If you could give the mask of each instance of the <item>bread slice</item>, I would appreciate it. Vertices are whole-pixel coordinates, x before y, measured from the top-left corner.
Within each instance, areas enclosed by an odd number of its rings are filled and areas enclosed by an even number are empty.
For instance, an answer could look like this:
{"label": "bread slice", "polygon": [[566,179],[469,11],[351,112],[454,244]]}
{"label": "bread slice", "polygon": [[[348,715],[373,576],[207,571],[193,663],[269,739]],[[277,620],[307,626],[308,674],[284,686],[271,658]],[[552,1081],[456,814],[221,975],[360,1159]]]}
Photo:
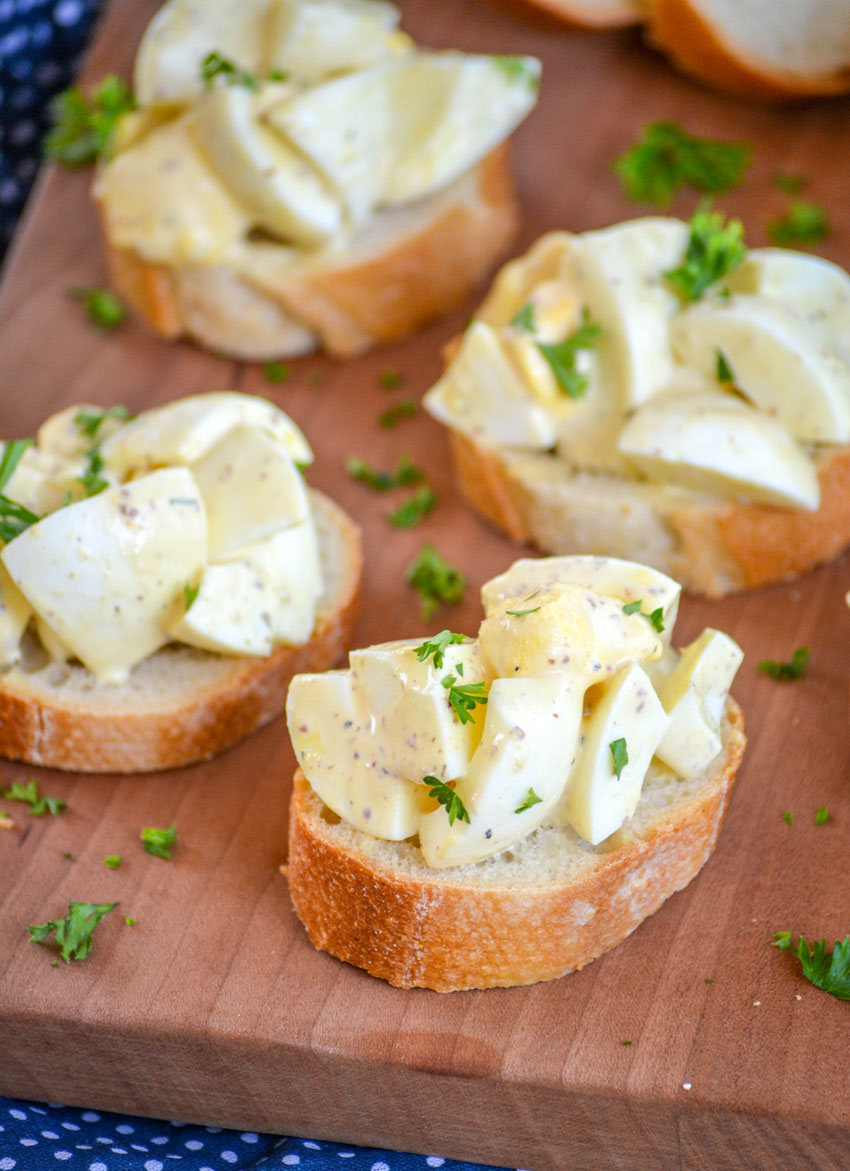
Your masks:
{"label": "bread slice", "polygon": [[666,484],[656,484],[588,472],[571,472],[566,465],[546,455],[511,455],[485,447],[456,432],[449,433],[458,491],[473,508],[517,541],[528,541],[551,554],[590,553],[643,561],[681,582],[684,588],[712,598],[793,578],[839,555],[850,542],[850,447],[823,447],[815,460],[822,499],[817,511],[719,499]]}
{"label": "bread slice", "polygon": [[774,0],[648,0],[647,35],[654,44],[667,52],[680,69],[718,88],[752,98],[779,100],[789,98],[842,93],[850,89],[850,9],[845,0],[797,0],[793,3],[778,3]]}
{"label": "bread slice", "polygon": [[714,848],[745,743],[742,712],[730,697],[725,710],[722,752],[705,773],[685,781],[652,766],[634,817],[619,831],[594,848],[565,826],[543,826],[506,851],[478,863],[436,871],[424,864],[415,843],[380,841],[338,819],[313,792],[300,770],[296,774],[290,817],[288,877],[294,907],[314,945],[399,987],[427,987],[439,992],[534,983],[577,970],[622,941],[672,894],[686,886],[702,867]]}
{"label": "bread slice", "polygon": [[487,275],[506,250],[518,227],[518,212],[509,167],[507,144],[502,144],[470,172],[434,196],[411,205],[381,212],[345,252],[308,254],[293,264],[292,249],[248,242],[236,249],[229,263],[206,267],[169,267],[150,263],[134,252],[116,248],[106,239],[107,254],[113,285],[150,327],[167,339],[186,335],[215,351],[250,361],[297,355],[321,346],[334,356],[351,357],[379,342],[389,342],[461,303]]}
{"label": "bread slice", "polygon": [[206,759],[239,741],[283,711],[289,680],[297,672],[322,670],[335,664],[349,647],[358,606],[362,559],[360,531],[339,507],[320,493],[310,492],[319,537],[324,584],[313,635],[305,645],[280,647],[268,658],[224,656],[173,643],[137,665],[124,685],[101,684],[83,666],[48,662],[32,645],[23,662],[0,675],[0,755],[33,764],[80,772],[140,772],[171,768]]}

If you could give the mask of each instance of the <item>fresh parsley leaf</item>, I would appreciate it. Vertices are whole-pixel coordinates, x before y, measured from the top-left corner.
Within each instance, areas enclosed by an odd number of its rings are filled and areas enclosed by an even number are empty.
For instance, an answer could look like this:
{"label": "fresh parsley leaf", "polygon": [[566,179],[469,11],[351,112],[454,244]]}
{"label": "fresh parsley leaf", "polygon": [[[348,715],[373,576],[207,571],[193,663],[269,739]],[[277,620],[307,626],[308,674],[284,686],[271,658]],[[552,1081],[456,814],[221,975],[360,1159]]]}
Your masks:
{"label": "fresh parsley leaf", "polygon": [[396,404],[384,411],[379,416],[379,425],[388,429],[395,427],[402,420],[416,415],[418,410],[417,404],[412,399],[403,399]]}
{"label": "fresh parsley leaf", "polygon": [[633,1045],[634,1042],[631,1040],[622,1040],[621,1043],[622,1046],[627,1047]]}
{"label": "fresh parsley leaf", "polygon": [[201,80],[206,88],[211,88],[217,78],[222,77],[227,85],[241,85],[251,90],[255,90],[259,88],[257,80],[254,75],[240,67],[235,63],[215,50],[208,53],[201,62],[200,71]]}
{"label": "fresh parsley leaf", "polygon": [[177,833],[176,828],[173,824],[165,828],[160,828],[149,826],[142,829],[140,836],[144,849],[149,853],[167,860],[171,859],[173,849],[177,841]]}
{"label": "fresh parsley leaf", "polygon": [[108,487],[109,481],[100,475],[104,465],[103,460],[98,447],[96,445],[88,454],[89,465],[83,474],[77,477],[78,481],[83,485],[87,498],[98,494]]}
{"label": "fresh parsley leaf", "polygon": [[539,87],[539,78],[530,62],[532,60],[518,55],[494,55],[493,60],[505,73],[511,81],[522,81],[535,93]]}
{"label": "fresh parsley leaf", "polygon": [[72,286],[66,291],[69,297],[81,300],[86,314],[90,321],[103,331],[109,331],[121,325],[127,317],[127,309],[117,295],[108,290],[93,286]]}
{"label": "fresh parsley leaf", "polygon": [[759,661],[757,665],[759,670],[776,680],[789,681],[798,679],[805,674],[810,660],[810,652],[808,647],[802,645],[794,651],[790,662],[783,662],[766,659]]}
{"label": "fresh parsley leaf", "polygon": [[396,389],[402,384],[403,378],[402,374],[398,371],[389,369],[380,372],[378,376],[378,382],[381,387],[388,390]]}
{"label": "fresh parsley leaf", "polygon": [[741,264],[746,254],[743,238],[743,226],[739,220],[725,219],[721,213],[700,208],[690,220],[690,233],[683,264],[675,269],[667,271],[664,275],[680,296],[687,301],[697,301],[710,286]]}
{"label": "fresh parsley leaf", "polygon": [[124,921],[125,925],[130,926],[136,925],[137,919],[130,917],[125,917]]}
{"label": "fresh parsley leaf", "polygon": [[278,384],[283,382],[291,375],[290,367],[285,363],[281,361],[267,361],[263,363],[263,372],[267,382],[273,384]]}
{"label": "fresh parsley leaf", "polygon": [[642,608],[644,602],[640,599],[623,605],[623,612],[629,615],[637,613],[648,621],[655,629],[657,633],[662,633],[665,629],[663,621],[663,608],[659,607],[647,614]]}
{"label": "fresh parsley leaf", "polygon": [[39,795],[36,779],[30,778],[26,785],[15,782],[2,795],[5,799],[23,802],[31,805],[30,816],[40,816],[47,812],[56,817],[67,807],[67,803],[59,798]]}
{"label": "fresh parsley leaf", "polygon": [[728,360],[722,350],[718,348],[716,352],[717,360],[717,366],[716,371],[717,381],[724,384],[735,384],[736,379]]}
{"label": "fresh parsley leaf", "polygon": [[801,200],[793,200],[786,214],[782,217],[769,220],[767,227],[769,239],[773,245],[784,247],[795,247],[816,244],[828,236],[832,230],[826,210],[817,203]]}
{"label": "fresh parsley leaf", "polygon": [[518,814],[530,808],[534,805],[542,802],[542,798],[537,795],[531,786],[523,802],[514,812]]}
{"label": "fresh parsley leaf", "polygon": [[793,816],[789,810],[784,810],[782,813],[782,818],[789,826],[793,826]]}
{"label": "fresh parsley leaf", "polygon": [[645,126],[640,140],[615,161],[614,168],[630,199],[666,208],[682,187],[689,186],[707,195],[715,195],[732,189],[741,183],[752,158],[752,147],[745,143],[733,143],[692,136],[674,122],[654,122]]}
{"label": "fresh parsley leaf", "polygon": [[825,938],[810,946],[801,935],[797,947],[793,949],[791,931],[775,932],[773,945],[782,951],[792,950],[801,964],[803,976],[814,985],[842,1000],[850,1000],[850,935],[845,936],[844,941],[836,941],[832,953],[827,954]]}
{"label": "fresh parsley leaf", "polygon": [[390,521],[396,528],[409,528],[417,524],[432,512],[438,502],[438,495],[429,486],[421,486],[417,491],[394,510],[386,515]]}
{"label": "fresh parsley leaf", "polygon": [[470,817],[460,796],[448,785],[431,775],[426,775],[422,782],[433,787],[429,788],[429,796],[436,799],[438,803],[446,808],[450,826],[458,819],[470,824]]}
{"label": "fresh parsley leaf", "polygon": [[8,442],[3,445],[3,453],[0,459],[0,493],[11,478],[24,453],[33,443],[31,438]]}
{"label": "fresh parsley leaf", "polygon": [[462,644],[465,636],[445,629],[432,638],[413,648],[418,660],[425,663],[433,655],[433,665],[435,669],[442,669],[444,661],[444,654],[448,646]]}
{"label": "fresh parsley leaf", "polygon": [[61,957],[67,964],[73,959],[80,960],[86,958],[91,950],[93,932],[105,915],[114,909],[119,903],[103,904],[95,904],[79,902],[69,902],[68,914],[64,919],[39,925],[30,925],[29,929],[31,941],[42,942],[55,931],[55,942],[60,948]]}
{"label": "fresh parsley leaf", "polygon": [[472,684],[458,684],[456,675],[448,674],[441,681],[442,685],[448,690],[448,700],[461,724],[472,723],[475,719],[474,712],[477,705],[486,705],[488,699],[486,682],[480,682]]}
{"label": "fresh parsley leaf", "polygon": [[123,861],[122,857],[118,855],[108,855],[103,860],[105,865],[111,869],[116,869],[120,867]]}
{"label": "fresh parsley leaf", "polygon": [[110,419],[117,419],[124,422],[131,418],[130,413],[124,405],[116,405],[106,409],[93,411],[84,410],[77,413],[74,417],[74,423],[83,435],[91,439],[95,439],[100,428],[104,421]]}
{"label": "fresh parsley leaf", "polygon": [[446,560],[442,556],[432,544],[426,544],[407,569],[406,580],[416,591],[420,599],[423,620],[427,621],[441,604],[454,604],[462,602],[467,578]]}
{"label": "fresh parsley leaf", "polygon": [[621,778],[622,770],[629,762],[626,740],[623,738],[618,738],[610,743],[609,747],[611,752],[614,770],[618,782]]}
{"label": "fresh parsley leaf", "polygon": [[525,616],[539,611],[542,607],[538,606],[533,608],[518,610],[506,610],[505,613],[511,616]]}
{"label": "fresh parsley leaf", "polygon": [[395,473],[386,472],[373,469],[363,460],[357,457],[348,458],[346,469],[350,476],[376,491],[384,492],[397,487],[422,483],[425,478],[424,471],[413,464],[408,455],[400,455]]}
{"label": "fresh parsley leaf", "polygon": [[186,582],[183,588],[185,611],[189,610],[197,598],[200,588],[200,582],[193,586]]}
{"label": "fresh parsley leaf", "polygon": [[2,494],[2,490],[11,478],[25,451],[32,443],[31,439],[10,441],[3,446],[3,454],[0,460],[0,540],[7,542],[12,540],[27,528],[41,519],[23,506]]}
{"label": "fresh parsley leaf", "polygon": [[533,303],[528,301],[520,307],[510,320],[509,325],[517,331],[533,333],[536,329]]}
{"label": "fresh parsley leaf", "polygon": [[44,155],[70,168],[78,168],[109,155],[114,130],[120,118],[134,108],[132,93],[123,81],[115,75],[108,75],[89,97],[79,87],[73,87],[58,94],[51,103],[51,114],[53,125],[44,140]]}
{"label": "fresh parsley leaf", "polygon": [[821,807],[815,812],[813,820],[815,826],[820,826],[833,819],[832,816],[826,807]]}
{"label": "fresh parsley leaf", "polygon": [[582,309],[582,318],[580,326],[567,338],[561,342],[553,344],[538,342],[537,346],[549,364],[560,388],[570,398],[581,398],[587,387],[588,377],[576,369],[576,359],[579,351],[592,348],[601,330],[601,326],[591,321],[588,310],[585,305]]}

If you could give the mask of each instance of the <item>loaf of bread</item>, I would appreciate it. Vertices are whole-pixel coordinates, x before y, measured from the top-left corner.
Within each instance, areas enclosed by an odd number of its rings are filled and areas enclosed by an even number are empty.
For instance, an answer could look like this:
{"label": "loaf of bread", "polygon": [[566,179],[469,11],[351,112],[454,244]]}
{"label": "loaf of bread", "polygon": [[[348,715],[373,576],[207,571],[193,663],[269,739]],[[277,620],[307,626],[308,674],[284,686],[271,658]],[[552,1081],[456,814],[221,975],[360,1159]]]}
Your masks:
{"label": "loaf of bread", "polygon": [[314,945],[399,987],[425,987],[440,991],[534,983],[580,968],[621,941],[698,872],[714,848],[745,743],[742,714],[727,692],[742,655],[732,639],[707,629],[680,656],[669,644],[680,590],[669,578],[640,566],[610,559],[569,557],[519,562],[482,590],[486,616],[476,641],[445,631],[424,643],[395,642],[350,653],[350,670],[294,678],[286,705],[298,765],[291,806],[287,876],[295,909]]}
{"label": "loaf of bread", "polygon": [[420,51],[398,28],[398,11],[381,0],[260,0],[245,11],[221,0],[210,0],[201,10],[189,0],[169,0],[152,21],[139,48],[134,82],[138,106],[116,128],[113,157],[100,169],[95,186],[113,283],[145,321],[165,338],[187,335],[211,349],[248,360],[303,354],[320,347],[338,356],[352,356],[374,344],[399,337],[466,298],[505,251],[518,222],[505,140],[535,103],[540,64],[531,58]]}
{"label": "loaf of bread", "polygon": [[850,364],[844,342],[850,322],[850,276],[825,260],[784,250],[734,248],[734,264],[691,299],[681,292],[692,258],[712,234],[724,230],[720,219],[699,213],[690,226],[671,219],[641,219],[578,237],[559,232],[541,239],[527,256],[506,266],[451,359],[443,378],[426,398],[426,407],[449,427],[458,488],[471,505],[514,538],[553,553],[584,552],[642,560],[679,579],[687,589],[713,597],[794,577],[839,554],[850,542]]}

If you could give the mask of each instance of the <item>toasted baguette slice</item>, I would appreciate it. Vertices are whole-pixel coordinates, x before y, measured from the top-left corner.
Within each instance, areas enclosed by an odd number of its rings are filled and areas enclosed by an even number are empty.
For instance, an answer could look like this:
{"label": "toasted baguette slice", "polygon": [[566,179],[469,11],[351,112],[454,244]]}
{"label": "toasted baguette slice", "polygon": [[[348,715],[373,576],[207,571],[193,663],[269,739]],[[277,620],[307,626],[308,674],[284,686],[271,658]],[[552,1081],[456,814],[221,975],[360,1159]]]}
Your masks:
{"label": "toasted baguette slice", "polygon": [[685,589],[713,598],[793,578],[837,556],[850,542],[850,448],[823,448],[816,462],[822,502],[816,512],[765,504],[734,502],[669,486],[591,473],[570,473],[567,467],[544,455],[506,456],[452,431],[450,438],[457,485],[466,502],[516,541],[527,541],[552,554],[589,553],[643,561],[680,581]]}
{"label": "toasted baguette slice", "polygon": [[504,253],[517,229],[518,213],[509,169],[507,144],[502,144],[473,170],[430,199],[379,214],[352,246],[342,253],[315,254],[293,263],[291,250],[280,247],[280,266],[268,262],[274,251],[266,244],[253,252],[249,242],[234,255],[232,265],[172,268],[150,263],[135,253],[106,244],[113,284],[148,325],[167,339],[187,335],[213,350],[251,361],[302,354],[320,346],[335,356],[351,356],[413,330],[428,319],[456,307],[474,290]]}
{"label": "toasted baguette slice", "polygon": [[576,27],[599,28],[621,27],[639,23],[644,19],[647,0],[527,0],[527,2]]}
{"label": "toasted baguette slice", "polygon": [[324,585],[313,636],[305,645],[281,647],[268,658],[225,656],[171,644],[134,667],[127,684],[113,686],[100,683],[81,665],[45,663],[42,653],[0,675],[0,755],[34,764],[81,772],[139,772],[171,768],[206,759],[239,741],[283,711],[289,682],[294,673],[327,669],[340,659],[349,646],[359,598],[362,557],[359,530],[342,510],[321,493],[311,492],[314,516],[319,534]]}
{"label": "toasted baguette slice", "polygon": [[520,985],[553,978],[582,967],[623,940],[671,895],[686,886],[702,867],[714,848],[745,743],[742,712],[733,699],[727,701],[721,753],[706,772],[686,781],[651,769],[633,819],[598,847],[591,846],[566,827],[542,827],[506,851],[478,863],[436,871],[424,864],[414,843],[378,841],[342,821],[319,800],[299,770],[296,774],[290,818],[288,877],[294,907],[314,945],[399,987],[426,987],[438,991]]}
{"label": "toasted baguette slice", "polygon": [[651,42],[667,52],[680,69],[718,88],[748,97],[774,100],[841,93],[850,90],[850,9],[845,0],[797,0],[793,3],[779,3],[775,0],[648,0],[647,33]]}

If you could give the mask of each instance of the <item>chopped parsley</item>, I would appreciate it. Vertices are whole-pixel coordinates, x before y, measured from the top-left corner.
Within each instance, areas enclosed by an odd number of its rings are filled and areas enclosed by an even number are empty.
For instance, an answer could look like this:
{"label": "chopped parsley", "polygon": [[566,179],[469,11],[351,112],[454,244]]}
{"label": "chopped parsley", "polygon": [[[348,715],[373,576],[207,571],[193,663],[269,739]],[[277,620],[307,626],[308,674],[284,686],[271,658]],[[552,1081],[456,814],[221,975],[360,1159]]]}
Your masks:
{"label": "chopped parsley", "polygon": [[51,103],[51,114],[53,125],[44,140],[45,155],[69,168],[78,168],[109,155],[114,131],[119,119],[135,107],[132,93],[123,81],[115,75],[108,75],[93,92],[90,98],[81,88],[73,87],[58,94]]}
{"label": "chopped parsley", "polygon": [[808,647],[802,645],[794,651],[790,661],[783,662],[766,659],[760,660],[757,665],[759,670],[776,680],[785,681],[797,680],[805,674],[810,660],[810,652]]}
{"label": "chopped parsley", "polygon": [[431,775],[426,775],[422,782],[430,786],[429,796],[436,799],[438,803],[446,808],[450,826],[456,820],[460,820],[470,824],[470,818],[467,810],[460,796],[448,785]]}
{"label": "chopped parsley", "polygon": [[72,286],[67,291],[67,295],[82,302],[86,314],[90,321],[103,331],[109,331],[121,325],[127,317],[127,309],[118,296],[109,290],[93,286]]}
{"label": "chopped parsley", "polygon": [[291,372],[289,366],[285,363],[281,361],[267,361],[263,363],[263,370],[264,376],[267,382],[273,384],[278,384],[283,382],[289,378]]}
{"label": "chopped parsley", "polygon": [[177,841],[177,833],[176,828],[173,824],[165,828],[160,828],[149,826],[142,829],[140,836],[144,849],[149,853],[171,861],[172,851]]}
{"label": "chopped parsley", "polygon": [[621,774],[623,769],[629,762],[626,740],[622,737],[611,742],[609,746],[612,758],[614,771],[618,781],[621,779]]}
{"label": "chopped parsley", "polygon": [[91,951],[93,932],[104,917],[116,907],[119,903],[101,904],[70,902],[67,915],[64,919],[39,925],[29,925],[30,940],[37,942],[44,942],[50,934],[55,932],[55,943],[59,946],[61,958],[68,964],[72,959],[78,960],[85,959]]}
{"label": "chopped parsley", "polygon": [[396,389],[402,384],[403,378],[402,374],[398,371],[389,369],[380,372],[378,376],[378,382],[381,387],[388,390],[392,390]]}
{"label": "chopped parsley", "polygon": [[716,352],[717,360],[716,374],[718,383],[734,385],[736,381],[734,373],[725,355],[722,350],[718,348]]}
{"label": "chopped parsley", "polygon": [[542,802],[542,798],[537,795],[531,786],[522,804],[514,810],[515,814],[518,814],[530,808],[534,805]]}
{"label": "chopped parsley", "polygon": [[424,642],[414,649],[417,659],[421,662],[425,662],[433,656],[433,667],[438,670],[443,667],[445,651],[449,645],[458,645],[463,643],[465,636],[445,629],[431,639]]}
{"label": "chopped parsley", "polygon": [[704,194],[715,195],[732,189],[741,183],[752,158],[752,148],[749,144],[718,141],[691,135],[674,122],[653,122],[644,127],[641,139],[614,162],[614,169],[631,200],[666,208],[682,187],[689,186]]}
{"label": "chopped parsley", "polygon": [[15,782],[2,795],[5,799],[28,803],[31,807],[30,816],[40,816],[47,812],[56,817],[67,807],[67,803],[59,798],[39,795],[36,779],[31,778],[25,785]]}
{"label": "chopped parsley", "polygon": [[576,359],[580,351],[592,348],[601,330],[601,326],[591,321],[587,307],[583,305],[581,324],[569,337],[562,341],[554,344],[538,342],[537,346],[549,364],[560,388],[569,398],[581,398],[587,389],[588,377],[576,369]]}
{"label": "chopped parsley", "polygon": [[535,332],[536,328],[533,303],[529,301],[521,306],[512,317],[509,323],[510,327],[520,332],[527,332],[531,333]]}
{"label": "chopped parsley", "polygon": [[806,179],[804,176],[781,172],[776,172],[773,177],[773,183],[776,188],[786,194],[791,195],[799,193],[806,184]]}
{"label": "chopped parsley", "polygon": [[257,90],[259,86],[255,76],[218,52],[213,50],[203,58],[200,68],[200,76],[205,88],[211,88],[217,78],[223,78],[227,85],[241,85],[250,90]]}
{"label": "chopped parsley", "polygon": [[109,481],[100,475],[104,465],[98,446],[95,446],[88,454],[89,463],[87,469],[77,479],[82,485],[88,498],[98,494],[109,486]]}
{"label": "chopped parsley", "polygon": [[493,59],[495,64],[504,72],[511,81],[522,81],[535,93],[539,87],[539,77],[530,62],[532,59],[516,55],[494,55]]}
{"label": "chopped parsley", "polygon": [[792,933],[788,931],[774,932],[773,945],[782,951],[791,950],[800,962],[803,975],[814,985],[842,1000],[850,1000],[850,935],[846,936],[843,941],[836,941],[832,953],[827,954],[825,938],[810,946],[801,935],[798,940],[797,947],[793,949],[792,940]]}
{"label": "chopped parsley", "polygon": [[183,589],[185,609],[188,612],[197,598],[200,588],[200,582],[193,586],[189,585],[189,583],[185,583]]}
{"label": "chopped parsley", "polygon": [[789,826],[793,826],[793,816],[789,810],[784,810],[782,813],[782,818]]}
{"label": "chopped parsley", "polygon": [[427,621],[441,604],[456,604],[462,602],[467,578],[446,560],[442,556],[431,543],[425,545],[407,570],[406,580],[416,591],[420,599],[423,620]]}
{"label": "chopped parsley", "polygon": [[103,860],[105,865],[111,869],[116,869],[120,867],[124,859],[119,855],[113,855],[105,856]]}
{"label": "chopped parsley", "polygon": [[74,423],[83,435],[91,439],[95,439],[102,424],[109,419],[117,419],[123,422],[131,418],[130,413],[126,407],[119,404],[103,410],[82,410],[74,416]]}
{"label": "chopped parsley", "polygon": [[832,230],[827,213],[821,205],[810,201],[793,200],[786,214],[782,217],[769,220],[767,227],[769,238],[772,244],[782,247],[796,247],[816,244],[828,236]]}
{"label": "chopped parsley", "polygon": [[623,612],[628,615],[637,614],[644,618],[653,626],[657,633],[662,633],[665,629],[663,621],[663,608],[659,607],[649,613],[642,610],[643,602],[639,599],[623,605]]}
{"label": "chopped parsley", "polygon": [[417,414],[418,408],[416,402],[411,399],[403,399],[379,414],[379,425],[387,429],[391,429],[404,419],[413,417]]}
{"label": "chopped parsley", "polygon": [[725,220],[721,213],[700,208],[690,220],[690,234],[683,263],[678,268],[667,271],[664,275],[680,296],[687,301],[697,301],[708,288],[741,264],[746,254],[743,238],[743,226],[739,220]]}
{"label": "chopped parsley", "polygon": [[438,496],[430,487],[423,485],[417,491],[394,510],[387,514],[390,523],[399,528],[410,528],[417,524],[432,512],[438,502]]}
{"label": "chopped parsley", "polygon": [[397,487],[423,483],[425,476],[424,471],[413,464],[408,455],[400,455],[395,473],[382,471],[371,468],[365,461],[357,457],[348,458],[346,469],[350,476],[376,491],[385,492]]}
{"label": "chopped parsley", "polygon": [[124,922],[126,926],[132,926],[136,925],[137,919],[130,917],[125,917]]}
{"label": "chopped parsley", "polygon": [[821,807],[814,813],[813,821],[815,826],[820,826],[832,820],[832,816],[826,807]]}
{"label": "chopped parsley", "polygon": [[22,505],[10,499],[3,494],[3,490],[11,478],[23,454],[32,443],[32,439],[23,439],[9,442],[3,445],[3,453],[0,459],[0,540],[7,542],[12,540],[31,525],[41,519]]}
{"label": "chopped parsley", "polygon": [[474,710],[479,705],[486,705],[488,700],[486,682],[480,682],[472,684],[458,684],[456,675],[448,674],[441,681],[442,685],[448,690],[448,700],[461,724],[471,723],[475,721]]}
{"label": "chopped parsley", "polygon": [[525,616],[539,611],[542,607],[538,606],[533,608],[518,610],[506,610],[505,613],[511,616]]}

